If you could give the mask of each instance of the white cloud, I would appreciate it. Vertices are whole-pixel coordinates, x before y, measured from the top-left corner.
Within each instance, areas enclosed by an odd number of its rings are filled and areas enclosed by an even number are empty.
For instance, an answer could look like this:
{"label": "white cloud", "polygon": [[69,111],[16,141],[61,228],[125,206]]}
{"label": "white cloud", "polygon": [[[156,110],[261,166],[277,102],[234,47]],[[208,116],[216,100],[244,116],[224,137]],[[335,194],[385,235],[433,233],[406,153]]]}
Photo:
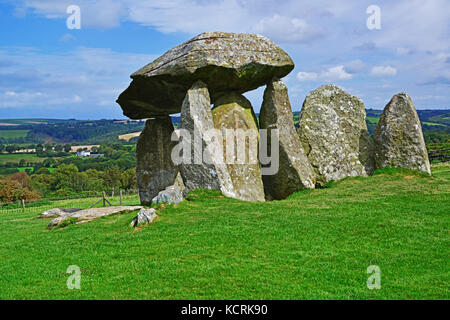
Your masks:
{"label": "white cloud", "polygon": [[[324,36],[323,24],[312,25],[310,15],[296,1],[290,1],[279,3],[266,0],[263,5],[260,1],[246,0],[224,0],[216,1],[194,0],[102,0],[98,1],[80,0],[76,2],[81,8],[81,29],[93,27],[109,28],[118,26],[122,21],[129,21],[153,28],[164,33],[181,32],[193,35],[206,31],[253,32],[262,34],[277,42],[300,43],[308,43]],[[70,0],[27,0],[22,3],[30,11],[36,14],[42,15],[50,19],[67,19],[66,8],[74,2]],[[310,9],[312,13],[318,9]]]}
{"label": "white cloud", "polygon": [[374,66],[371,70],[370,74],[374,76],[380,77],[387,76],[395,76],[397,73],[397,69],[393,67],[389,66]]}
{"label": "white cloud", "polygon": [[[126,17],[127,13],[127,8],[126,4],[130,1],[120,0],[116,1],[112,0],[99,0],[93,1],[87,0],[74,1],[81,9],[81,28],[89,27],[108,28],[117,27],[120,23],[122,19]],[[65,19],[69,16],[66,12],[67,7],[74,4],[73,0],[24,0],[24,6],[33,12],[44,16],[50,19]]]}
{"label": "white cloud", "polygon": [[76,40],[76,38],[71,34],[67,33],[63,35],[60,39],[61,42],[68,42]]}
{"label": "white cloud", "polygon": [[[78,4],[81,9],[82,28],[113,28],[124,22],[131,22],[165,33],[178,33],[174,37],[187,39],[196,34],[206,31],[257,32],[267,36],[290,54],[297,65],[296,77],[298,81],[342,81],[356,78],[356,74],[384,77],[396,77],[388,94],[402,91],[417,92],[424,96],[428,94],[448,96],[448,85],[450,81],[450,28],[450,0],[413,0],[381,1],[381,30],[371,31],[366,28],[366,9],[370,2],[355,0],[343,1],[321,0],[309,1],[287,0],[124,0],[26,0],[18,1],[6,0],[17,7],[18,16],[27,17],[32,14],[61,20],[61,29],[65,28],[66,9],[69,4]],[[7,91],[19,93],[40,91],[44,94],[56,95],[57,89],[51,90],[51,86],[61,87],[62,92],[72,99],[74,93],[85,101],[104,104],[117,96],[113,93],[99,92],[109,88],[121,92],[128,84],[130,70],[134,71],[153,58],[141,59],[139,55],[108,52],[103,49],[82,48],[68,57],[60,55],[44,55],[35,51],[23,52],[21,59],[10,59],[7,53],[4,60],[0,49],[0,95]],[[380,88],[379,79],[367,79],[351,85],[373,97],[386,95],[388,90]],[[10,67],[10,62],[21,65],[27,64],[21,67]],[[81,33],[76,39],[77,43],[82,43]],[[155,43],[156,47],[165,44]],[[11,81],[13,75],[17,81]],[[19,82],[22,86],[13,86]],[[1,77],[5,73],[3,83]]]}
{"label": "white cloud", "polygon": [[413,53],[413,50],[409,48],[399,47],[401,48],[396,48],[396,53],[399,55],[405,55]]}
{"label": "white cloud", "polygon": [[334,67],[330,68],[322,74],[321,73],[321,77],[325,80],[329,81],[340,80],[348,80],[352,78],[353,76],[345,71],[343,65],[341,65]]}
{"label": "white cloud", "polygon": [[397,48],[407,48],[414,51],[418,50],[423,51],[429,50],[433,51],[440,50],[447,50],[450,45],[448,38],[449,34],[450,8],[450,1],[446,0],[431,0],[427,1],[419,0],[409,0],[407,1],[395,1],[385,2],[381,7],[381,14],[382,28],[376,36],[376,43],[382,47]]}
{"label": "white cloud", "polygon": [[298,80],[303,81],[315,81],[319,80],[328,81],[332,81],[347,80],[352,79],[353,75],[345,71],[343,65],[339,65],[337,66],[328,68],[327,70],[323,71],[319,74],[314,72],[299,72],[297,75]]}
{"label": "white cloud", "polygon": [[[107,0],[77,0],[76,4],[81,7],[82,28],[94,27],[107,28],[116,27],[122,22],[129,21],[154,28],[164,33],[179,32],[194,34],[207,31],[257,32],[270,37],[273,41],[285,42],[306,43],[323,38],[345,39],[346,45],[342,47],[342,41],[335,43],[341,47],[374,49],[379,48],[400,49],[400,53],[406,48],[412,52],[430,50],[446,50],[450,48],[448,21],[450,21],[450,0],[422,0],[384,1],[381,5],[381,30],[373,31],[368,30],[365,25],[367,2],[356,0],[345,1],[319,0],[309,2],[294,0],[278,1],[264,0]],[[73,0],[23,0],[13,2],[24,17],[28,11],[47,17],[63,19],[67,18],[66,7],[73,4]]]}
{"label": "white cloud", "polygon": [[[43,113],[47,110],[58,110],[58,114],[63,114],[68,118],[71,107],[76,113],[72,117],[82,114],[92,114],[96,117],[102,117],[98,114],[104,114],[103,118],[110,118],[121,115],[120,107],[114,102],[118,96],[128,85],[130,81],[129,75],[147,63],[155,59],[158,55],[115,52],[109,49],[93,48],[80,48],[70,53],[61,53],[47,54],[34,50],[19,48],[0,48],[0,61],[4,60],[13,62],[13,67],[0,70],[0,109],[11,108],[33,110],[40,109]],[[100,106],[97,110],[96,106]]]}
{"label": "white cloud", "polygon": [[297,75],[298,80],[303,81],[314,81],[318,79],[318,77],[317,73],[311,72],[299,72]]}
{"label": "white cloud", "polygon": [[348,62],[344,64],[344,70],[349,73],[352,74],[359,73],[365,70],[365,64],[359,59],[355,60],[353,60]]}
{"label": "white cloud", "polygon": [[321,30],[308,24],[304,19],[286,17],[276,14],[271,17],[265,17],[255,24],[252,29],[255,33],[263,34],[272,39],[276,39],[282,42],[310,42],[318,39],[324,36],[324,32]]}

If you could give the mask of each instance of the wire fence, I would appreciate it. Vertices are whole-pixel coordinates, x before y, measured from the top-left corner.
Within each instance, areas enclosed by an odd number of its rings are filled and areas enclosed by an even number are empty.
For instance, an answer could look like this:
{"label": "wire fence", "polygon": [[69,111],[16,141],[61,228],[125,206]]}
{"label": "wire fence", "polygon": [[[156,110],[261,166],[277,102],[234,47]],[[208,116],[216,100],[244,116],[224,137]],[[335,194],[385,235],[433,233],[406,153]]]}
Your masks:
{"label": "wire fence", "polygon": [[[39,214],[53,208],[74,208],[85,209],[95,204],[93,207],[102,207],[109,202],[112,206],[125,205],[139,205],[139,196],[137,190],[124,190],[114,191],[110,191],[90,193],[60,197],[48,198],[44,198],[32,201],[26,201],[20,200],[16,202],[4,203],[0,203],[0,214],[14,213],[18,214],[29,213],[34,213]],[[105,197],[107,201],[98,201],[104,199]]]}
{"label": "wire fence", "polygon": [[450,149],[441,149],[437,150],[430,150],[428,153],[429,161],[432,162],[446,162],[450,161]]}

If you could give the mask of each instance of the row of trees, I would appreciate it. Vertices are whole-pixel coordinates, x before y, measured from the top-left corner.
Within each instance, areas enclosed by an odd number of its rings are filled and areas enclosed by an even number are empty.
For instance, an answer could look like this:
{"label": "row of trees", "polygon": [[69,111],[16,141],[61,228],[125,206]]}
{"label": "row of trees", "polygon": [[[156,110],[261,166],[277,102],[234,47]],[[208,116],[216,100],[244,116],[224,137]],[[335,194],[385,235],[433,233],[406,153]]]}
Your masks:
{"label": "row of trees", "polygon": [[110,190],[113,189],[137,189],[136,172],[136,168],[131,168],[122,172],[117,165],[103,171],[91,169],[81,173],[76,166],[72,164],[63,164],[52,170],[42,167],[34,174],[30,176],[25,172],[16,173],[10,176],[5,176],[0,179],[0,202],[6,203],[13,202],[22,199],[28,201],[38,199],[42,197],[64,196],[86,192]]}
{"label": "row of trees", "polygon": [[34,190],[32,181],[28,174],[24,172],[16,173],[8,177],[4,177],[0,179],[0,201],[5,203],[14,202],[21,199],[26,200],[35,200],[40,198],[40,194],[35,190]]}
{"label": "row of trees", "polygon": [[81,173],[76,166],[72,164],[63,164],[51,171],[45,168],[39,169],[32,177],[33,187],[42,195],[46,196],[63,195],[67,195],[89,191],[99,191],[115,189],[134,189],[137,187],[136,178],[136,168],[131,168],[122,172],[117,165],[103,171],[99,171],[94,169],[89,169]]}
{"label": "row of trees", "polygon": [[7,144],[9,145],[4,144],[0,144],[0,152],[4,152],[13,153],[20,150],[27,149],[35,149],[37,153],[41,152],[66,152],[66,153],[71,151],[71,144],[63,144],[65,145],[57,144]]}
{"label": "row of trees", "polygon": [[[17,161],[0,163],[0,173],[12,175],[0,178],[7,191],[0,196],[0,202],[9,202],[22,199],[27,200],[32,200],[38,197],[51,197],[60,196],[115,189],[137,189],[135,164],[136,164],[135,146],[118,143],[111,143],[93,148],[93,153],[102,153],[104,157],[90,158],[73,156],[49,157],[37,162],[28,160],[24,158]],[[15,172],[20,168],[27,171],[20,173],[20,177],[30,182],[26,184],[17,184],[16,180],[19,174]],[[55,145],[42,145],[43,152],[58,149]],[[41,144],[27,147],[41,148]]]}

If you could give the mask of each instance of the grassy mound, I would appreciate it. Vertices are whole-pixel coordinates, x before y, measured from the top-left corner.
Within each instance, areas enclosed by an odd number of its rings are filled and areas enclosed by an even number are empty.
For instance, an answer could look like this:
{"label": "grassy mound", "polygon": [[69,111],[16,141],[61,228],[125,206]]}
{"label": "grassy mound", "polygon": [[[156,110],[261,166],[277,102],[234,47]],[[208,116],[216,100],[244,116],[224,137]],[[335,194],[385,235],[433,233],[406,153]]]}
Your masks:
{"label": "grassy mound", "polygon": [[[449,251],[450,165],[433,166],[433,177],[392,169],[382,171],[370,178],[349,178],[331,184],[329,188],[298,192],[286,200],[263,203],[248,203],[224,197],[216,192],[200,190],[190,194],[187,201],[164,209],[155,223],[135,230],[128,225],[136,213],[121,214],[104,218],[85,224],[73,224],[61,229],[46,231],[48,220],[36,218],[36,214],[5,214],[0,216],[0,299],[289,299],[449,299]],[[366,285],[367,269],[372,264],[381,268],[381,290],[369,290]],[[66,271],[71,264],[81,267],[81,290],[68,290],[66,284],[69,275]]]}

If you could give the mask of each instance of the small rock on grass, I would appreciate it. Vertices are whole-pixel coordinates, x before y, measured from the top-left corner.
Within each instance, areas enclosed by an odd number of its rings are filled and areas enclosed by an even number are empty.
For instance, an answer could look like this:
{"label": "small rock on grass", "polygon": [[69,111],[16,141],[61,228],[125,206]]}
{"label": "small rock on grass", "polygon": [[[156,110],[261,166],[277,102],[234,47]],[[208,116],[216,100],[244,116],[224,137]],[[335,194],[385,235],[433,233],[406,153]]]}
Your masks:
{"label": "small rock on grass", "polygon": [[162,203],[175,204],[179,203],[183,200],[183,196],[182,191],[179,186],[173,185],[168,187],[164,190],[159,192],[157,196],[152,199],[152,203],[156,204],[158,203]]}
{"label": "small rock on grass", "polygon": [[142,224],[148,224],[153,222],[157,217],[156,210],[152,208],[149,209],[141,208],[136,217],[133,220],[130,225],[133,227],[136,227]]}

